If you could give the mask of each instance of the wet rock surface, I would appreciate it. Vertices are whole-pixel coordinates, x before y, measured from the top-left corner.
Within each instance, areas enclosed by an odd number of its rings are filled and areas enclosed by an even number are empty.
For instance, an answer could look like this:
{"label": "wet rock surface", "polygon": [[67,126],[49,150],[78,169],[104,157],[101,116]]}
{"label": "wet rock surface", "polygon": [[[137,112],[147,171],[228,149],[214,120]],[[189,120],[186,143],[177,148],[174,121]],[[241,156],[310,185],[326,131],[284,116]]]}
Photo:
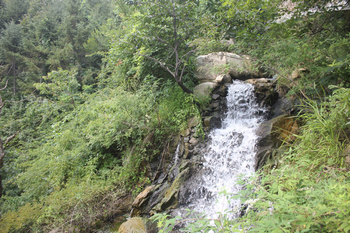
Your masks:
{"label": "wet rock surface", "polygon": [[261,106],[270,106],[274,105],[277,101],[279,97],[279,95],[276,89],[276,80],[264,78],[260,78],[256,79],[249,79],[245,81],[250,84],[254,85],[254,89],[255,95]]}

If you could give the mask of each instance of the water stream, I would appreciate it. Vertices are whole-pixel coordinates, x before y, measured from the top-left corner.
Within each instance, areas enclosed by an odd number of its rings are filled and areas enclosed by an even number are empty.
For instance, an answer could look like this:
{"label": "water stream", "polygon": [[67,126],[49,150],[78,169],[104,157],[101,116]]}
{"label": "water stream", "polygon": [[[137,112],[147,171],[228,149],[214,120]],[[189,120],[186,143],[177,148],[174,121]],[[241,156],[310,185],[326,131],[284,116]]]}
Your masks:
{"label": "water stream", "polygon": [[[236,81],[229,87],[227,99],[227,104],[228,110],[223,119],[221,128],[213,130],[209,136],[210,142],[203,155],[203,174],[198,183],[197,187],[193,187],[196,196],[188,207],[200,213],[205,213],[206,217],[213,218],[217,217],[217,212],[223,212],[226,210],[232,210],[239,207],[239,200],[229,202],[225,196],[219,194],[224,190],[229,193],[236,193],[242,188],[236,184],[239,175],[249,176],[254,172],[256,147],[257,139],[256,130],[258,126],[264,119],[264,113],[266,110],[260,107],[257,102],[253,92],[254,88],[251,84],[247,84],[240,81]],[[231,217],[236,217],[238,213],[231,215]]]}

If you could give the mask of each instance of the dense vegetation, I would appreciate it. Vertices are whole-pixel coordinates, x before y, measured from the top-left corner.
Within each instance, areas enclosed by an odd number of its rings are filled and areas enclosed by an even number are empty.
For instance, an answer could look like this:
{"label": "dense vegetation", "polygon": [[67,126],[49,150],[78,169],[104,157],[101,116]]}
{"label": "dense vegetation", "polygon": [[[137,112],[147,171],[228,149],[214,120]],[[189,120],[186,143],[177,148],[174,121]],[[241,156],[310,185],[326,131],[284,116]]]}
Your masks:
{"label": "dense vegetation", "polygon": [[[138,192],[151,181],[144,163],[155,158],[161,153],[169,136],[178,132],[185,127],[188,118],[199,114],[200,103],[190,94],[195,83],[193,55],[223,50],[249,55],[258,68],[278,77],[281,90],[288,90],[290,97],[302,99],[300,120],[305,124],[294,145],[284,144],[278,166],[271,171],[268,167],[252,178],[247,188],[239,197],[247,203],[246,216],[233,222],[222,217],[214,231],[233,231],[239,226],[245,230],[264,232],[310,232],[349,231],[349,153],[350,55],[350,14],[347,1],[341,10],[326,0],[304,1],[290,7],[281,7],[282,0],[263,1],[223,0],[178,1],[70,0],[2,0],[0,4],[0,73],[0,160],[2,186],[0,232],[47,232],[53,229],[79,228],[88,231],[98,223],[114,215],[113,205],[121,195]],[[297,82],[290,79],[292,72],[301,68],[305,71]],[[155,142],[151,145],[143,144],[144,138],[150,133],[154,134]],[[193,229],[209,229],[207,221],[200,221]],[[235,42],[229,47],[220,42],[224,39],[231,39]],[[277,19],[290,13],[289,19]]]}

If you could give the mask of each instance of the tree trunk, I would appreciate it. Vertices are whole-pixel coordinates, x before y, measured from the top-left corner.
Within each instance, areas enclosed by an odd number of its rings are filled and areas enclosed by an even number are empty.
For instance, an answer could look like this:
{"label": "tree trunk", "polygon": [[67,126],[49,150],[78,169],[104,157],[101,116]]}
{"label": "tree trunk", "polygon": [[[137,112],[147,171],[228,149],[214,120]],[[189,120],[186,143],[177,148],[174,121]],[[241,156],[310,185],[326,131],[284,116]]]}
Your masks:
{"label": "tree trunk", "polygon": [[16,78],[15,73],[16,65],[15,67],[16,63],[14,61],[13,70],[13,92],[15,97],[16,93]]}
{"label": "tree trunk", "polygon": [[177,83],[185,93],[192,94],[193,94],[193,91],[186,87],[182,82],[183,81],[176,81]]}
{"label": "tree trunk", "polygon": [[[4,146],[2,141],[0,137],[0,170],[2,169],[3,165],[3,159],[5,155]],[[2,196],[3,190],[2,181],[2,177],[0,172],[0,199]]]}

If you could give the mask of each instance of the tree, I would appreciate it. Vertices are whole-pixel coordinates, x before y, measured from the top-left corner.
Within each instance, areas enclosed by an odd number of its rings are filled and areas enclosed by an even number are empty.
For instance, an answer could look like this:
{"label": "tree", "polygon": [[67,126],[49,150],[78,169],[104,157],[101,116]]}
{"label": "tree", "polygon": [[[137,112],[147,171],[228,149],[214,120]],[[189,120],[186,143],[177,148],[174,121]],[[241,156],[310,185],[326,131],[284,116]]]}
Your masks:
{"label": "tree", "polygon": [[[17,130],[17,132],[8,137],[7,137],[5,141],[2,140],[1,135],[0,138],[0,170],[3,166],[3,159],[5,156],[5,147],[9,142],[15,138],[18,132]],[[2,97],[0,94],[0,115],[1,117],[2,109],[5,105],[7,101],[6,100],[4,101],[3,102]],[[0,172],[0,199],[2,196],[3,187],[2,184],[2,177]],[[4,87],[0,89],[0,91],[2,91],[6,89],[7,85],[8,82],[6,80],[6,83]]]}
{"label": "tree", "polygon": [[1,47],[0,52],[0,56],[1,61],[5,63],[7,66],[5,70],[6,75],[11,73],[13,77],[13,94],[15,95],[18,88],[16,87],[17,79],[16,81],[17,72],[18,68],[19,70],[20,64],[24,62],[24,57],[20,53],[23,48],[23,37],[22,26],[11,21],[10,23],[6,24],[6,28],[1,32],[0,45]]}
{"label": "tree", "polygon": [[3,0],[0,5],[0,27],[4,27],[6,23],[13,21],[17,24],[21,21],[22,17],[26,14],[29,6],[29,4],[27,0]]}
{"label": "tree", "polygon": [[[176,83],[180,86],[183,91],[187,93],[194,93],[182,82],[190,56],[197,50],[189,47],[186,43],[195,29],[194,20],[193,18],[195,3],[191,1],[183,1],[173,0],[169,1],[163,0],[156,0],[154,1],[141,3],[144,13],[137,12],[133,15],[138,23],[134,27],[135,33],[132,34],[133,38],[131,41],[121,40],[122,43],[128,44],[132,47],[127,48],[127,53],[132,53],[138,56],[145,57],[155,62],[168,72],[174,78]],[[158,50],[152,53],[152,49]],[[157,56],[160,52],[162,56]]]}
{"label": "tree", "polygon": [[73,69],[68,71],[67,70],[63,70],[59,67],[58,71],[53,71],[47,74],[49,75],[43,77],[44,82],[33,84],[39,90],[41,94],[47,95],[51,95],[61,101],[66,102],[70,102],[75,108],[76,106],[74,99],[74,97],[78,92],[80,85],[76,79],[77,71]]}

